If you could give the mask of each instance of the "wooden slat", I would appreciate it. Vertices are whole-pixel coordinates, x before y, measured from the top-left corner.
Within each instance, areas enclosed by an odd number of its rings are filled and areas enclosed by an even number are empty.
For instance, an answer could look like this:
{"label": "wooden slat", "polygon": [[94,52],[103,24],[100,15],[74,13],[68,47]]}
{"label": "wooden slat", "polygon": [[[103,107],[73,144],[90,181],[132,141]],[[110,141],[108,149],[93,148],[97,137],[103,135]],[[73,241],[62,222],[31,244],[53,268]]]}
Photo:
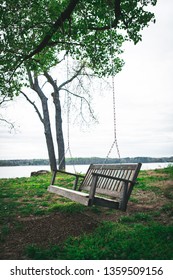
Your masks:
{"label": "wooden slat", "polygon": [[[122,183],[119,181],[115,181],[115,183],[111,189],[112,191],[115,190],[117,191],[118,190],[118,186]],[[121,178],[122,169],[118,169],[117,172],[116,178],[117,177]]]}
{"label": "wooden slat", "polygon": [[[103,187],[104,178],[103,177],[99,177],[98,180],[97,184],[97,188],[102,189],[100,188],[104,188]],[[106,170],[105,169],[99,170],[99,168],[96,172],[95,170],[94,172],[106,175]]]}
{"label": "wooden slat", "polygon": [[[120,178],[128,180],[127,174],[128,170],[127,169],[125,170],[124,168],[122,171],[121,169],[121,174],[119,176]],[[121,192],[123,187],[123,184],[120,180],[119,183],[118,182],[116,190],[120,192]]]}
{"label": "wooden slat", "polygon": [[136,168],[137,164],[108,164],[104,165],[94,164],[92,166],[93,169],[109,169],[109,170],[111,169],[116,170],[114,169],[119,170],[123,170],[123,169],[127,170],[131,169],[129,170],[136,170]]}
{"label": "wooden slat", "polygon": [[108,196],[118,198],[120,197],[120,192],[107,190],[108,189],[100,189],[96,188],[96,193],[99,194],[107,195]]}
{"label": "wooden slat", "polygon": [[118,209],[119,207],[119,202],[109,199],[105,199],[100,197],[95,196],[94,199],[94,200],[93,204],[96,205],[104,207],[110,207],[108,208]]}
{"label": "wooden slat", "polygon": [[[107,188],[109,190],[113,189],[112,188],[112,185],[115,184],[115,180],[108,180],[107,186],[104,187]],[[116,170],[109,170],[108,175],[113,176],[113,177],[116,176]]]}
{"label": "wooden slat", "polygon": [[[117,197],[117,199],[120,195],[120,193],[116,191],[113,191],[105,189],[96,188],[96,192],[97,194],[101,194],[106,195],[112,197]],[[90,191],[91,186],[85,186],[84,190],[88,192]]]}
{"label": "wooden slat", "polygon": [[[122,187],[122,182],[120,181],[116,181],[115,187],[111,190],[115,190],[120,192]],[[119,170],[118,176],[119,178],[123,178],[124,169],[120,169],[122,170]]]}
{"label": "wooden slat", "polygon": [[88,194],[77,191],[72,190],[59,187],[57,186],[51,185],[48,187],[48,191],[64,197],[68,198],[72,200],[80,203],[84,205],[88,206],[89,200],[89,196]]}
{"label": "wooden slat", "polygon": [[92,179],[92,174],[94,170],[94,166],[92,165],[91,164],[86,174],[84,179],[81,184],[80,189],[81,191],[82,187],[86,186],[91,185]]}
{"label": "wooden slat", "polygon": [[[142,164],[140,163],[139,162],[136,166],[133,177],[133,181],[136,181],[138,175]],[[133,189],[134,184],[129,188],[127,196],[127,200],[128,200]]]}

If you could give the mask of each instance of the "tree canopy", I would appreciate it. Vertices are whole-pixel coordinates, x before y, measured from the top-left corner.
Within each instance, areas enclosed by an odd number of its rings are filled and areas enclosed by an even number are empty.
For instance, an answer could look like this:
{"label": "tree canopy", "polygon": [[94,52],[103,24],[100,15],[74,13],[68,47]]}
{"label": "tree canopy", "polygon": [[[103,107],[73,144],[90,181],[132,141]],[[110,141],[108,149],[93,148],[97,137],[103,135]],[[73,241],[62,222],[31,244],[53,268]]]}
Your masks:
{"label": "tree canopy", "polygon": [[141,40],[141,31],[144,27],[148,26],[151,21],[155,21],[154,14],[148,10],[150,7],[156,5],[157,0],[75,0],[1,0],[0,12],[1,16],[0,48],[1,50],[0,83],[0,90],[2,95],[12,96],[19,93],[21,87],[25,85],[27,69],[34,71],[38,74],[43,71],[48,70],[59,62],[59,58],[58,54],[62,52],[67,53],[77,60],[84,62],[93,72],[99,76],[107,76],[118,73],[124,64],[121,58],[122,48],[123,41],[132,40],[135,44]]}

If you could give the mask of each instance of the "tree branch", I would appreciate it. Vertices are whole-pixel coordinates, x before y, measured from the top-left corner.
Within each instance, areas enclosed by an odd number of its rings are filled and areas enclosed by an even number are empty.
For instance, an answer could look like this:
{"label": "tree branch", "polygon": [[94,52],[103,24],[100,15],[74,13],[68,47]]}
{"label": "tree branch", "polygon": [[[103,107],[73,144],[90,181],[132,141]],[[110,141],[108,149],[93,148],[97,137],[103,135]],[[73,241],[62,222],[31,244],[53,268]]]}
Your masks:
{"label": "tree branch", "polygon": [[45,70],[44,75],[47,79],[47,80],[52,86],[54,90],[54,91],[59,92],[59,89],[56,83],[51,76],[52,75],[48,75],[50,74],[46,71]]}
{"label": "tree branch", "polygon": [[79,74],[80,74],[82,70],[85,66],[85,64],[82,64],[81,66],[72,77],[63,83],[59,86],[59,90],[63,89],[61,88],[63,87],[70,83],[76,78],[77,78]]}
{"label": "tree branch", "polygon": [[34,84],[32,76],[31,71],[30,72],[26,66],[27,70],[27,72],[29,80],[30,86],[33,90],[34,88]]}
{"label": "tree branch", "polygon": [[63,87],[70,83],[80,74],[82,69],[84,68],[84,64],[82,65],[81,66],[76,72],[75,75],[74,75],[69,79],[63,83],[59,86],[58,87],[56,83],[53,79],[49,74],[49,73],[45,71],[44,74],[50,84],[51,84],[55,91],[60,91],[62,88]]}
{"label": "tree branch", "polygon": [[[11,101],[11,98],[9,98],[5,95],[0,97],[2,98],[0,101],[0,106],[3,110],[4,107],[5,109],[6,103],[7,102]],[[9,125],[10,129],[10,130],[15,129],[15,126],[13,122],[6,120],[0,113],[0,122],[4,122]]]}
{"label": "tree branch", "polygon": [[114,8],[115,16],[117,20],[120,18],[121,14],[121,7],[120,6],[121,0],[113,0],[115,1],[114,4]]}
{"label": "tree branch", "polygon": [[69,19],[74,10],[76,6],[80,0],[71,0],[66,8],[61,14],[60,16],[55,22],[47,34],[36,48],[35,50],[34,50],[29,54],[24,57],[24,60],[26,60],[30,58],[36,54],[40,53],[48,44],[50,41],[52,37],[56,32],[63,24],[67,19]]}
{"label": "tree branch", "polygon": [[118,24],[120,18],[122,14],[121,12],[121,8],[120,6],[121,0],[114,0],[114,8],[115,18],[113,22],[112,20],[112,23],[108,25],[100,27],[92,26],[89,27],[90,30],[100,31],[109,30],[113,28],[116,28]]}
{"label": "tree branch", "polygon": [[97,121],[93,113],[93,111],[88,100],[84,97],[74,93],[67,89],[63,88],[60,90],[63,90],[76,97],[81,99],[81,101],[83,101],[87,104],[90,114],[95,121]]}
{"label": "tree branch", "polygon": [[10,126],[10,130],[15,129],[14,123],[11,122],[6,120],[6,119],[0,117],[0,121],[4,122]]}
{"label": "tree branch", "polygon": [[67,41],[51,41],[47,43],[47,46],[55,46],[59,44],[69,45],[82,46],[84,47],[86,45],[83,44],[70,41],[71,42]]}
{"label": "tree branch", "polygon": [[59,28],[60,27],[61,27],[66,20],[69,19],[74,10],[76,6],[80,0],[71,0],[69,4],[66,9],[62,12],[60,16],[55,22],[52,26],[47,34],[36,48],[27,55],[26,55],[17,61],[17,64],[13,69],[9,79],[9,84],[11,81],[13,76],[16,71],[24,62],[25,61],[31,58],[35,55],[41,52],[48,44],[53,36]]}
{"label": "tree branch", "polygon": [[27,95],[22,91],[20,91],[30,104],[35,108],[36,112],[38,115],[41,122],[44,123],[44,121],[38,108],[35,104],[35,102],[31,101]]}
{"label": "tree branch", "polygon": [[11,98],[8,98],[5,94],[3,97],[2,95],[2,100],[0,102],[0,107],[3,103],[11,101]]}

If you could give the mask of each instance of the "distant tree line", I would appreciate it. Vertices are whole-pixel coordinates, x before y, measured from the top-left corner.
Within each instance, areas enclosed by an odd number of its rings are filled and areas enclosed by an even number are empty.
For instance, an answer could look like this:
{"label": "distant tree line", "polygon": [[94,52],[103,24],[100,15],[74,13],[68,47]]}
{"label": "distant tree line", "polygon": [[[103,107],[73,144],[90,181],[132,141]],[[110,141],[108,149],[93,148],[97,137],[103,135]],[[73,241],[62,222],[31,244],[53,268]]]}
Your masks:
{"label": "distant tree line", "polygon": [[[74,164],[79,165],[99,164],[102,164],[106,162],[107,164],[124,163],[139,163],[137,162],[145,163],[164,162],[173,162],[173,157],[163,157],[159,158],[147,157],[134,157],[132,158],[128,157],[120,159],[116,158],[110,158],[106,160],[105,158],[94,157],[88,158],[84,158],[80,157],[82,158],[67,158],[66,161],[67,164],[70,165]],[[47,159],[25,159],[21,160],[0,160],[0,166],[26,166],[39,165],[37,166],[44,165],[49,165],[49,160]]]}

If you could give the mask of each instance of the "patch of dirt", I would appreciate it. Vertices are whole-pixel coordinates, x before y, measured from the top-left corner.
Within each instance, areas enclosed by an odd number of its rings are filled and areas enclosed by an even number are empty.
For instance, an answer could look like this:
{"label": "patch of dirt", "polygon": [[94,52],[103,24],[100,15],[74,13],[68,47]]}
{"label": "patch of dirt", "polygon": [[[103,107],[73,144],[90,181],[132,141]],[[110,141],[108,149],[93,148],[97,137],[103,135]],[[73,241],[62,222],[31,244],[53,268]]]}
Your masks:
{"label": "patch of dirt", "polygon": [[143,174],[144,177],[148,177],[149,179],[150,175],[152,178],[152,176],[162,178],[166,178],[169,176],[163,172],[163,174],[161,171],[157,173],[155,170],[146,170],[146,174]]}
{"label": "patch of dirt", "polygon": [[84,233],[89,233],[93,231],[98,225],[98,221],[94,220],[90,217],[80,213],[75,214],[53,213],[43,217],[36,217],[18,218],[14,224],[10,225],[10,233],[6,236],[4,244],[0,243],[1,248],[0,251],[0,259],[18,259],[18,260],[26,258],[22,255],[24,250],[27,245],[32,244],[45,248],[52,244],[60,245],[70,236],[78,236]]}

